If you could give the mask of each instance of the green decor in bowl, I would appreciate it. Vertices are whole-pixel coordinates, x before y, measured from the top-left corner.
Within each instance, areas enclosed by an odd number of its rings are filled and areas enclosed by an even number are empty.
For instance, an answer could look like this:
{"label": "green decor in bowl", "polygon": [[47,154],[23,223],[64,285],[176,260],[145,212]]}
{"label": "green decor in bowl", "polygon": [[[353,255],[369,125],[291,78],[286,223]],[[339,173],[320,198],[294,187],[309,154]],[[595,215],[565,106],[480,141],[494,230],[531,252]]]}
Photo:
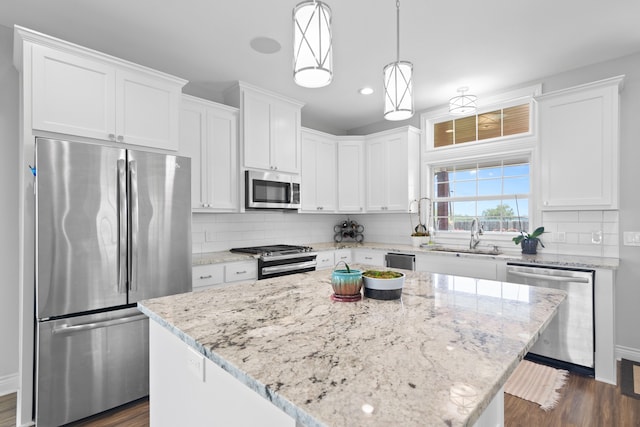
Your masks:
{"label": "green decor in bowl", "polygon": [[334,293],[331,298],[337,301],[356,301],[361,299],[362,277],[362,272],[363,271],[349,268],[348,264],[344,263],[347,269],[333,270],[332,274],[331,283]]}
{"label": "green decor in bowl", "polygon": [[383,300],[390,300],[399,299],[401,296],[406,274],[389,270],[366,270],[363,274],[364,295],[368,298]]}

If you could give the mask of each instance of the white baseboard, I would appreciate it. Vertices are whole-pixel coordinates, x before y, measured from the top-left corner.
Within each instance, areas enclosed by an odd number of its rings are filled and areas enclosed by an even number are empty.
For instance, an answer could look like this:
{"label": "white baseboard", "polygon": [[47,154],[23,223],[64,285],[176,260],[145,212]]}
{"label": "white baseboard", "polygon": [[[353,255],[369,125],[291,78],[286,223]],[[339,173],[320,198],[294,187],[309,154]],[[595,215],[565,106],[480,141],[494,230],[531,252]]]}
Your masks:
{"label": "white baseboard", "polygon": [[0,397],[11,393],[17,392],[18,386],[18,374],[17,372],[14,374],[7,375],[0,378]]}
{"label": "white baseboard", "polygon": [[619,360],[623,358],[631,361],[640,362],[640,349],[628,347],[617,345],[615,348],[616,359]]}

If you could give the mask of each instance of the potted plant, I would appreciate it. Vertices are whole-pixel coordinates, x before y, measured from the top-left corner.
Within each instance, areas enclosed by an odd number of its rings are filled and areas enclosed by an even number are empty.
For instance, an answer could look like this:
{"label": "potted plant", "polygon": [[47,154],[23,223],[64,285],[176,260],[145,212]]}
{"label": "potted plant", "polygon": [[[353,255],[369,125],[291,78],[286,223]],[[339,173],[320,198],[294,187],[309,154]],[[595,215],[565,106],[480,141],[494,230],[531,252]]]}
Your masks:
{"label": "potted plant", "polygon": [[390,270],[366,270],[362,275],[364,291],[364,295],[369,298],[384,300],[400,299],[405,279],[405,274],[403,273]]}
{"label": "potted plant", "polygon": [[522,249],[523,254],[537,254],[537,248],[538,242],[544,249],[544,245],[542,241],[537,237],[544,233],[544,227],[537,227],[532,233],[526,233],[521,230],[520,234],[512,239],[516,245],[520,244]]}

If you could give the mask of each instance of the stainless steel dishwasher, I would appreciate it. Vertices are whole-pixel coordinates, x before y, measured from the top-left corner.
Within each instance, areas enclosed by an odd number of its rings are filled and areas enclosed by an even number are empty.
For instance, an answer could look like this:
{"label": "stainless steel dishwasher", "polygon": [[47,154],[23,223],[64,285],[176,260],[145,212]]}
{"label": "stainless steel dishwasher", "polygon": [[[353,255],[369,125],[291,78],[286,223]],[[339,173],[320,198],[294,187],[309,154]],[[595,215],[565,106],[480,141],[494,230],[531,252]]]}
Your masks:
{"label": "stainless steel dishwasher", "polygon": [[386,266],[392,268],[396,268],[410,270],[415,271],[415,254],[391,253],[387,253],[385,257]]}
{"label": "stainless steel dishwasher", "polygon": [[595,337],[593,300],[594,270],[564,268],[526,264],[507,263],[507,282],[517,283],[532,286],[560,289],[567,292],[567,298],[559,308],[558,313],[529,352],[527,358],[592,376],[594,375],[594,367]]}

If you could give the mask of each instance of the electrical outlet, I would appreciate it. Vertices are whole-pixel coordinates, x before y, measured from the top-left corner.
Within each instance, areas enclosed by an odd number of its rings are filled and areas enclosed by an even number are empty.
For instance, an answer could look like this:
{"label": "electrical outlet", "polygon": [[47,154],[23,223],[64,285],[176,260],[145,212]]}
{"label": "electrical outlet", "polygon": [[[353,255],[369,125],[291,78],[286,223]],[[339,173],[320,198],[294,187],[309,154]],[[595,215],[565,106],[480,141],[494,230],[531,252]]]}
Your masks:
{"label": "electrical outlet", "polygon": [[623,234],[623,244],[626,246],[640,246],[640,232],[630,231],[625,231]]}
{"label": "electrical outlet", "polygon": [[591,236],[591,240],[592,244],[602,244],[603,234],[601,230],[596,230],[598,231],[592,231]]}
{"label": "electrical outlet", "polygon": [[191,374],[200,381],[205,382],[204,373],[204,356],[197,352],[193,349],[187,346],[186,358],[186,362],[188,370]]}

